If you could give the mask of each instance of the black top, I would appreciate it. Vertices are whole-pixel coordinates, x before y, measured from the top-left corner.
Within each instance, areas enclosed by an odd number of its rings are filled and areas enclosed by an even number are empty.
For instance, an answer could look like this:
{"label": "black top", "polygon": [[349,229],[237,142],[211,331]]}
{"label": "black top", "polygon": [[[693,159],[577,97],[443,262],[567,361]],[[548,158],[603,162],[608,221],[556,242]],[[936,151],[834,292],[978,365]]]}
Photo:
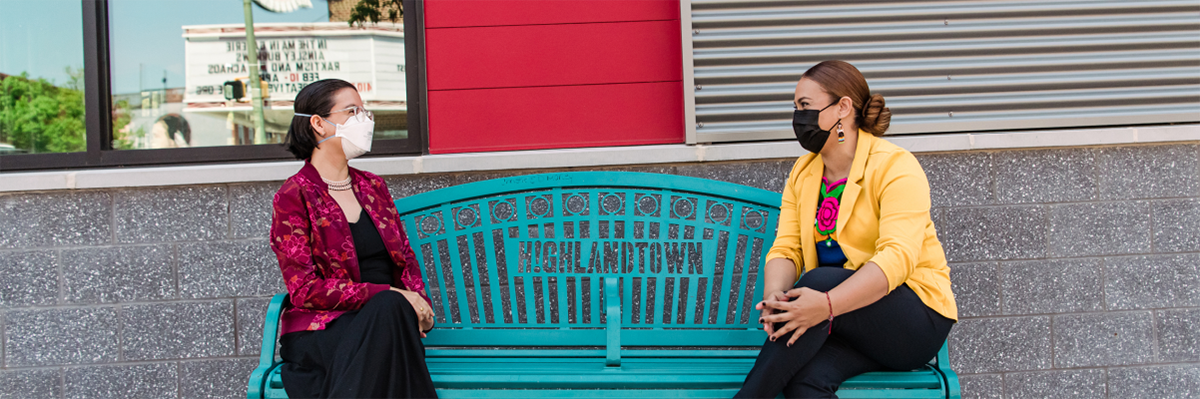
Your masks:
{"label": "black top", "polygon": [[394,281],[392,271],[396,265],[390,257],[382,239],[365,209],[360,212],[358,222],[349,224],[353,239],[360,270],[361,282],[393,285]]}

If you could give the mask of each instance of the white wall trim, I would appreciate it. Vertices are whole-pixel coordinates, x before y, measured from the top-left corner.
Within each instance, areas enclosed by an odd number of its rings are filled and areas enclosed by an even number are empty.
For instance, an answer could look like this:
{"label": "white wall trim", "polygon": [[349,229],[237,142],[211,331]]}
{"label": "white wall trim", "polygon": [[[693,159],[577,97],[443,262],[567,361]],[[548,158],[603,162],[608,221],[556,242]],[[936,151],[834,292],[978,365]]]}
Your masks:
{"label": "white wall trim", "polygon": [[691,0],[680,0],[681,47],[682,53],[682,85],[684,104],[684,111],[683,120],[685,131],[685,143],[694,145],[697,141],[697,126],[695,96],[694,62],[693,47],[693,31],[691,19]]}
{"label": "white wall trim", "polygon": [[[772,141],[766,142],[695,145],[687,144],[521,151],[373,158],[351,161],[352,166],[381,175],[397,175],[477,171],[561,168],[793,158],[806,153],[795,141]],[[299,161],[254,163],[17,173],[0,173],[0,192],[139,187],[280,181],[294,174],[303,164]],[[888,140],[915,153],[984,150],[1200,141],[1200,124],[1185,125],[1016,132],[886,136]]]}

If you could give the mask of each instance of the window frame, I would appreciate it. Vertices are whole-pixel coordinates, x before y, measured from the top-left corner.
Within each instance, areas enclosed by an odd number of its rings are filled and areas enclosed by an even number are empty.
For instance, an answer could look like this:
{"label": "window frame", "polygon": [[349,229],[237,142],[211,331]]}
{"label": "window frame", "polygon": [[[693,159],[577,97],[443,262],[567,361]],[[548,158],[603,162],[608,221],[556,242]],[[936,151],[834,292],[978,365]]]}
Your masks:
{"label": "window frame", "polygon": [[[154,166],[219,163],[260,162],[294,160],[294,156],[278,144],[156,149],[120,150],[112,149],[112,95],[111,91],[108,0],[82,0],[85,91],[84,95],[86,152],[67,153],[17,154],[0,156],[0,173],[23,171],[105,168],[133,166]],[[371,152],[366,157],[408,155],[427,154],[425,102],[423,27],[421,15],[421,2],[416,0],[404,0],[406,95],[408,138],[374,141]]]}

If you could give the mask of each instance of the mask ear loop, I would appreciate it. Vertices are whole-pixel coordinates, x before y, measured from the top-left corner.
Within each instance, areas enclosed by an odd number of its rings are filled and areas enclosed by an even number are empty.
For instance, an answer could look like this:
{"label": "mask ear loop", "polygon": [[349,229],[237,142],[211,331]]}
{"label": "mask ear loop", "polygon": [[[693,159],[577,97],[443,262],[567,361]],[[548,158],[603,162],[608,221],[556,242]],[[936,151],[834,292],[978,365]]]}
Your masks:
{"label": "mask ear loop", "polygon": [[[308,114],[300,113],[294,113],[294,116],[308,117],[310,118],[314,116],[319,117],[326,122],[332,124],[336,127],[337,125],[327,120],[323,117],[319,115]],[[333,138],[337,137],[335,132],[335,134],[320,140],[317,143],[318,145]]]}

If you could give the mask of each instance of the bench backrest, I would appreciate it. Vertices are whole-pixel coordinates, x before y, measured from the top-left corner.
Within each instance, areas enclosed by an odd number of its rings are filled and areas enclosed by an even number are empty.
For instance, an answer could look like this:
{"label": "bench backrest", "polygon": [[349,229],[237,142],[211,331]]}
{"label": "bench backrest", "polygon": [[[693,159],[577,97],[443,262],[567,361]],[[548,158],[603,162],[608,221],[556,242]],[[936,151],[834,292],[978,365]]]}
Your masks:
{"label": "bench backrest", "polygon": [[762,294],[761,264],[774,239],[780,197],[777,193],[735,184],[680,176],[625,172],[569,172],[510,177],[455,186],[396,200],[396,204],[426,280],[438,319],[438,329],[425,340],[428,346],[603,346],[605,342],[605,280],[618,279],[623,346],[758,346],[763,340],[753,305]]}

